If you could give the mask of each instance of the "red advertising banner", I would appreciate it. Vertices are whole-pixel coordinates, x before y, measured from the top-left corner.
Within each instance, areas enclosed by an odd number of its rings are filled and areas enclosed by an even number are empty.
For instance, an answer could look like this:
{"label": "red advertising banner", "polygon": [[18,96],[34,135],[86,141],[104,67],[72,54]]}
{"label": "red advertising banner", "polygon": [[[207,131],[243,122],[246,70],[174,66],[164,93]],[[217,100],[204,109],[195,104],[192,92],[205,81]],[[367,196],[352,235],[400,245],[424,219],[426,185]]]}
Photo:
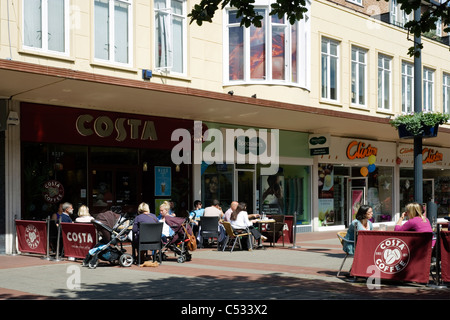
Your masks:
{"label": "red advertising banner", "polygon": [[63,240],[64,252],[64,256],[68,257],[81,258],[85,258],[88,253],[88,251],[94,247],[96,243],[96,231],[95,227],[91,224],[77,223],[61,223]]}
{"label": "red advertising banner", "polygon": [[35,253],[42,254],[46,254],[47,240],[47,223],[44,221],[20,220],[15,220],[18,243],[18,248],[20,252]]}
{"label": "red advertising banner", "polygon": [[372,277],[378,277],[391,280],[424,283],[428,283],[431,259],[432,247],[432,232],[418,232],[406,231],[402,232],[382,231],[360,231],[358,234],[355,254],[351,272],[351,276]]}
{"label": "red advertising banner", "polygon": [[441,278],[443,282],[450,282],[450,231],[441,231],[440,234],[440,238],[441,270]]}

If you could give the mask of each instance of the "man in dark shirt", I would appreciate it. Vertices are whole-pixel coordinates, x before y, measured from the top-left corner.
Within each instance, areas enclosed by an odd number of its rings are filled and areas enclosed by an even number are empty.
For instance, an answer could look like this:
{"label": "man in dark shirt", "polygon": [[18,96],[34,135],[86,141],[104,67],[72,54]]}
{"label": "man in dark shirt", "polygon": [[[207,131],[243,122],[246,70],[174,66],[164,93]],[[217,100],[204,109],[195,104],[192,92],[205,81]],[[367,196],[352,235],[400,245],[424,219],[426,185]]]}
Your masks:
{"label": "man in dark shirt", "polygon": [[73,207],[71,203],[67,202],[65,202],[64,204],[63,202],[62,209],[63,211],[61,215],[61,222],[71,223],[73,222],[71,216],[73,213]]}

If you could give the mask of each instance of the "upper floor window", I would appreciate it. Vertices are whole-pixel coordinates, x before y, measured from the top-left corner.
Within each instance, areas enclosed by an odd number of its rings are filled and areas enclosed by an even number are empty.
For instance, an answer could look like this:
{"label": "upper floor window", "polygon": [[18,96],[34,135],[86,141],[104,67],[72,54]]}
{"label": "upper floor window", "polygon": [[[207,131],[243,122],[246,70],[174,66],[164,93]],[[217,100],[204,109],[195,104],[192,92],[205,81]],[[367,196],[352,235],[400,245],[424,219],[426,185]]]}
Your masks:
{"label": "upper floor window", "polygon": [[443,112],[446,113],[450,113],[450,74],[444,73],[443,78]]}
{"label": "upper floor window", "polygon": [[94,36],[95,58],[113,63],[130,65],[132,63],[131,59],[132,55],[132,37],[131,0],[94,0]]}
{"label": "upper floor window", "polygon": [[410,63],[406,62],[402,62],[402,113],[410,113],[413,111],[414,95],[414,65]]}
{"label": "upper floor window", "polygon": [[362,6],[362,0],[347,0],[348,2],[356,4]]}
{"label": "upper floor window", "polygon": [[309,19],[307,15],[301,20],[292,25],[284,18],[268,15],[272,8],[268,6],[259,6],[255,9],[263,18],[261,27],[251,26],[247,28],[240,26],[241,19],[236,17],[237,10],[230,9],[226,11],[226,19],[225,43],[229,44],[225,49],[225,55],[228,62],[224,70],[226,77],[225,82],[266,83],[281,83],[299,85],[305,87],[309,86]]}
{"label": "upper floor window", "polygon": [[390,23],[398,26],[403,28],[406,23],[411,20],[413,20],[413,14],[415,13],[411,12],[410,14],[406,14],[406,12],[405,11],[401,9],[401,5],[399,4],[398,4],[397,0],[390,0],[390,16],[389,14],[390,19]]}
{"label": "upper floor window", "polygon": [[24,48],[30,49],[42,52],[53,53],[67,55],[69,54],[69,0],[23,0],[23,44]]}
{"label": "upper floor window", "polygon": [[367,67],[366,62],[367,50],[357,47],[353,46],[351,54],[351,99],[352,103],[361,106],[366,106],[366,89],[367,83],[366,69]]}
{"label": "upper floor window", "polygon": [[186,36],[186,0],[154,0],[155,12],[155,65],[157,69],[163,69],[172,72],[182,74],[186,74],[186,45],[187,41]]}
{"label": "upper floor window", "polygon": [[339,42],[326,38],[322,38],[321,47],[321,97],[325,99],[334,100],[336,101],[339,100],[338,92],[339,86]]}
{"label": "upper floor window", "polygon": [[381,54],[379,54],[378,59],[378,109],[382,110],[387,111],[391,110],[391,98],[392,76],[392,58]]}
{"label": "upper floor window", "polygon": [[423,72],[423,111],[433,111],[434,97],[434,71],[430,69],[424,67]]}

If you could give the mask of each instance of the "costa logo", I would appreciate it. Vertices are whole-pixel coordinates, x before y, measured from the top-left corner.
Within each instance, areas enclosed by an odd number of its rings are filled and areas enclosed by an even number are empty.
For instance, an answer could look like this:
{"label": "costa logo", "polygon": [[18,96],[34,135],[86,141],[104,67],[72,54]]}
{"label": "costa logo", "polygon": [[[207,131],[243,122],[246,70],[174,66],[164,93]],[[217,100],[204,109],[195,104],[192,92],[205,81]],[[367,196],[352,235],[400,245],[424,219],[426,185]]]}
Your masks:
{"label": "costa logo", "polygon": [[410,257],[410,251],[407,245],[403,240],[396,238],[389,238],[382,241],[378,246],[375,251],[374,256],[374,261],[377,268],[382,272],[389,274],[393,274],[397,273],[401,271],[408,265]]}
{"label": "costa logo", "polygon": [[43,195],[45,200],[50,203],[57,203],[61,201],[63,199],[64,195],[64,188],[62,184],[58,181],[54,180],[51,180],[44,183],[44,188]]}
{"label": "costa logo", "polygon": [[39,246],[40,242],[40,236],[38,230],[34,225],[30,224],[26,226],[25,233],[25,239],[27,244],[31,249],[35,249]]}

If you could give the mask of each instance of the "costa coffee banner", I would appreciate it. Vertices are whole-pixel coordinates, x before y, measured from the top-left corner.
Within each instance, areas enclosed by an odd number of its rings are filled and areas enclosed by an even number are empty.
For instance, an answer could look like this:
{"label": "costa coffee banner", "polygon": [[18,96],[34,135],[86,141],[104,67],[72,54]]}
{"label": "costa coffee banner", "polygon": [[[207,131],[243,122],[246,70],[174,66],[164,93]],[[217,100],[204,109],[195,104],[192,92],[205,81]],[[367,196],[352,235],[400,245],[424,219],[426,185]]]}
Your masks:
{"label": "costa coffee banner", "polygon": [[42,254],[46,254],[47,240],[47,223],[44,221],[15,220],[18,243],[18,248],[20,252],[35,253]]}
{"label": "costa coffee banner", "polygon": [[441,244],[440,248],[441,258],[441,279],[445,282],[450,282],[450,231],[441,231],[440,236]]}
{"label": "costa coffee banner", "polygon": [[61,223],[63,239],[64,253],[65,257],[85,258],[88,253],[88,251],[94,247],[96,243],[96,231],[95,227],[91,224],[75,223]]}
{"label": "costa coffee banner", "polygon": [[172,132],[177,129],[183,128],[193,132],[193,121],[177,119],[147,116],[95,110],[53,106],[27,103],[21,103],[21,137],[23,141],[89,145],[121,147],[170,149],[180,141],[171,141]]}
{"label": "costa coffee banner", "polygon": [[357,243],[351,273],[352,276],[371,277],[378,277],[385,279],[400,281],[408,281],[422,283],[428,283],[431,258],[432,244],[432,233],[418,232],[410,232],[359,231],[357,239]]}

